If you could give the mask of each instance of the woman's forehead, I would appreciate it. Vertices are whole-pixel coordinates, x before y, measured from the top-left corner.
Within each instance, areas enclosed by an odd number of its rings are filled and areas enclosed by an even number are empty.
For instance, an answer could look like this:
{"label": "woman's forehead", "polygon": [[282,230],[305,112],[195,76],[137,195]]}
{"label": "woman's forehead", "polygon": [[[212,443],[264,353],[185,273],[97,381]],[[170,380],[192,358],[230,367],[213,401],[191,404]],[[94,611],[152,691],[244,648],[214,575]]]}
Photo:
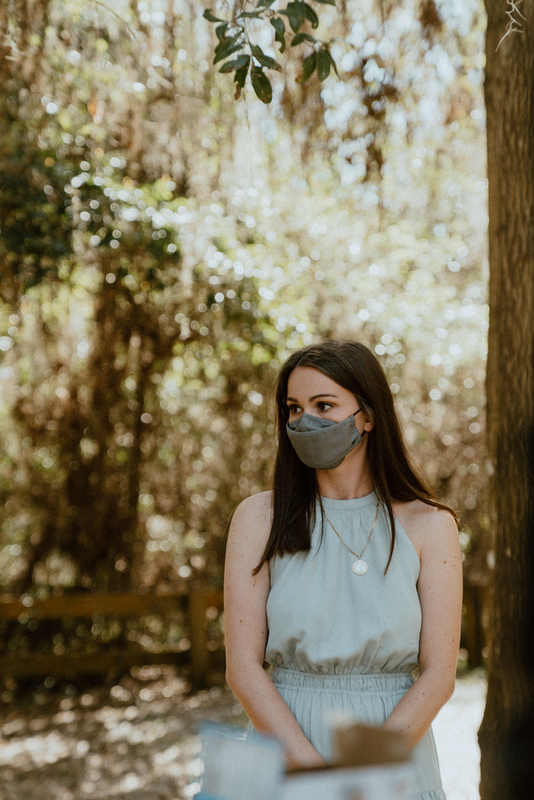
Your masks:
{"label": "woman's forehead", "polygon": [[320,371],[312,367],[298,366],[291,373],[288,380],[287,393],[288,397],[306,396],[308,400],[311,396],[327,394],[339,397],[351,393],[346,389],[329,377]]}

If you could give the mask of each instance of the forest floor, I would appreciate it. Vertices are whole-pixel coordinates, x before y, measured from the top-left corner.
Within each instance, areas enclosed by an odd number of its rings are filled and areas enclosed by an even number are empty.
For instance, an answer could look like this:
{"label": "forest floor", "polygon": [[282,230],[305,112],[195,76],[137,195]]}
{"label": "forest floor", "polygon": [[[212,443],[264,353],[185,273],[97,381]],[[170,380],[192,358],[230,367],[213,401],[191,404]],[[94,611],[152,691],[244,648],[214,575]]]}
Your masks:
{"label": "forest floor", "polygon": [[[145,667],[135,671],[115,685],[77,691],[71,686],[64,687],[62,692],[41,689],[28,694],[26,698],[5,702],[0,717],[0,800],[96,800],[188,800],[198,791],[199,749],[198,725],[206,720],[243,725],[247,722],[240,707],[226,688],[218,687],[191,694],[186,683],[173,668]],[[434,726],[436,741],[448,800],[478,800],[479,754],[476,737],[484,706],[485,684],[481,678],[470,677],[458,681],[454,696],[439,714]]]}

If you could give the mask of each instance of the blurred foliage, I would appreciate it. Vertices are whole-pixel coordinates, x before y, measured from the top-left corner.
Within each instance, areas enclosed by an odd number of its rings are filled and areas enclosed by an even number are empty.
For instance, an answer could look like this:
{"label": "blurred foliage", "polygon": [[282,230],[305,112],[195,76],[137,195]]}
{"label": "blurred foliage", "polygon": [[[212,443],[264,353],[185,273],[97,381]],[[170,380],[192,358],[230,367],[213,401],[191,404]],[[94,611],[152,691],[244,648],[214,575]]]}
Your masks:
{"label": "blurred foliage", "polygon": [[[290,47],[296,47],[304,43],[310,51],[303,61],[301,75],[297,80],[304,84],[316,71],[319,81],[325,81],[332,69],[338,74],[336,65],[330,53],[331,41],[325,42],[312,35],[310,31],[319,28],[319,18],[314,8],[302,0],[290,2],[283,8],[272,8],[275,0],[259,0],[255,4],[242,0],[234,4],[230,18],[219,18],[209,9],[204,10],[203,17],[216,25],[215,31],[218,41],[214,51],[213,64],[229,59],[218,70],[224,73],[233,73],[236,86],[236,100],[240,97],[248,76],[255,94],[265,104],[272,103],[272,84],[263,69],[282,70],[278,60],[265,53],[256,40],[265,33],[265,27],[271,25],[275,33],[267,27],[267,39],[270,44],[273,34],[282,54],[286,48],[286,34],[291,32]],[[319,4],[335,6],[335,0],[314,0]],[[289,25],[289,32],[286,28],[286,20]]]}
{"label": "blurred foliage", "polygon": [[[216,38],[200,4],[154,0],[83,3],[78,0],[10,0],[1,7],[0,198],[2,277],[0,319],[0,498],[0,573],[5,592],[38,597],[65,591],[177,591],[187,585],[220,584],[226,526],[233,508],[244,496],[268,488],[274,445],[269,398],[277,369],[291,350],[324,336],[355,337],[372,347],[384,364],[414,456],[428,472],[440,496],[459,512],[467,569],[479,580],[484,572],[487,476],[483,442],[486,309],[486,194],[482,89],[484,17],[481,3],[344,2],[338,11],[325,4],[321,16],[340,75],[298,84],[299,59],[291,50],[272,80],[273,102],[257,103],[252,87],[243,86],[244,102],[234,102],[231,76],[210,65]],[[275,57],[275,27],[258,44],[269,57]]]}

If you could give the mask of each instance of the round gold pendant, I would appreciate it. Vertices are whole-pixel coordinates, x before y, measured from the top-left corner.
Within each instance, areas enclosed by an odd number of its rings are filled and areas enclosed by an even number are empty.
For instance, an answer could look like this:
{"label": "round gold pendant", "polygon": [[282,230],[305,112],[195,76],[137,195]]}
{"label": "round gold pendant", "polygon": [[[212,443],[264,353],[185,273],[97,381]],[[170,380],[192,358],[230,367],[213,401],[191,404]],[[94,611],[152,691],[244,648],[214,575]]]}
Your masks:
{"label": "round gold pendant", "polygon": [[361,559],[354,561],[352,569],[355,575],[362,575],[366,573],[368,568],[366,562]]}

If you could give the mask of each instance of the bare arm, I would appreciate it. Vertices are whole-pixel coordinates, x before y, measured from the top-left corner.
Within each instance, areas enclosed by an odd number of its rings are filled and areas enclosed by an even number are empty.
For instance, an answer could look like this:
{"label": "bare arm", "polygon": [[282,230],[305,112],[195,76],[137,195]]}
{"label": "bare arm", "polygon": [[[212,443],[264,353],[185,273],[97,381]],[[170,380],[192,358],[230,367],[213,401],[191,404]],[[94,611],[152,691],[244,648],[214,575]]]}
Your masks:
{"label": "bare arm", "polygon": [[419,654],[420,676],[399,702],[385,723],[384,727],[400,730],[406,735],[411,746],[415,745],[425,733],[439,710],[453,693],[454,688],[460,633],[462,598],[462,562],[456,523],[448,512],[430,507],[417,503],[416,511],[399,513],[398,517],[420,554],[421,566],[418,588],[422,611],[422,623]]}
{"label": "bare arm", "polygon": [[325,763],[306,737],[289,708],[264,670],[263,665],[267,636],[266,604],[269,591],[269,564],[264,564],[260,572],[253,577],[252,571],[259,562],[269,535],[271,520],[271,494],[266,492],[249,498],[237,508],[230,527],[225,564],[225,634],[227,669],[226,676],[228,684],[240,702],[256,730],[277,736],[285,746],[287,766],[311,766]]}

